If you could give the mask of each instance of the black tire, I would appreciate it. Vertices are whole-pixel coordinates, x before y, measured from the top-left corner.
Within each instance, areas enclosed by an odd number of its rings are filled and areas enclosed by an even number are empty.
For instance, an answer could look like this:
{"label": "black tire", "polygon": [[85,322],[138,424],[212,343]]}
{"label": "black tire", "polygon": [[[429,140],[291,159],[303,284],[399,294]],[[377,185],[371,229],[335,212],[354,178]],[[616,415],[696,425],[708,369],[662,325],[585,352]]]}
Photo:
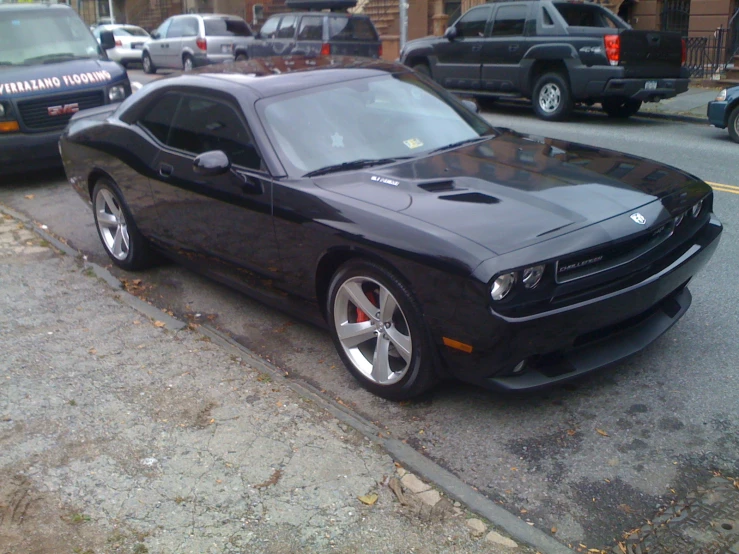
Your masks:
{"label": "black tire", "polygon": [[[421,315],[422,311],[407,286],[390,271],[375,263],[354,259],[342,265],[332,278],[327,297],[327,309],[329,329],[337,351],[342,360],[350,372],[364,388],[376,395],[390,400],[399,401],[417,396],[427,390],[437,382],[434,353],[429,333]],[[345,295],[341,286],[351,281],[356,284],[357,280],[364,281],[371,291],[375,283],[385,288],[394,298],[399,311],[394,311],[392,330],[404,336],[407,332],[411,345],[410,361],[406,362],[400,355],[397,349],[392,353],[394,346],[390,346],[390,354],[386,356],[389,368],[391,360],[401,367],[407,364],[406,369],[398,370],[397,380],[391,383],[381,384],[364,374],[347,352],[337,333],[337,320],[347,319],[346,323],[359,323],[350,321],[354,313],[359,320],[359,309],[352,304],[348,305],[347,312],[342,313],[343,306],[341,298],[336,302],[340,292]],[[376,336],[356,348],[356,355],[368,356],[359,352],[360,347],[373,350],[379,344],[380,336],[370,329],[370,336]],[[379,293],[375,293],[374,300],[370,299],[371,292],[367,292],[369,302],[379,307]],[[374,365],[367,356],[364,364]],[[371,314],[373,321],[380,312],[378,307],[377,314]],[[385,337],[384,327],[380,324],[381,334]],[[370,327],[374,328],[371,321]]]}
{"label": "black tire", "polygon": [[609,99],[604,99],[601,103],[602,108],[610,118],[626,119],[636,114],[642,106],[642,102],[637,100],[618,98]]}
{"label": "black tire", "polygon": [[[115,265],[126,270],[141,270],[152,266],[154,262],[154,257],[147,240],[143,237],[138,229],[120,190],[114,182],[107,178],[100,178],[95,184],[92,195],[93,210],[95,222],[99,237],[106,252]],[[113,215],[114,210],[101,210],[100,201],[106,201],[106,192],[122,213],[128,237],[128,247],[124,257],[116,256],[114,247],[110,246],[110,237],[105,236],[104,228],[109,229],[111,236],[113,232],[109,225],[102,224],[99,219],[104,211],[109,215]]]}
{"label": "black tire", "polygon": [[538,78],[535,84],[533,92],[532,102],[535,113],[541,119],[549,121],[561,121],[567,119],[570,115],[574,107],[574,102],[571,93],[567,77],[558,72],[551,72],[543,75]]}
{"label": "black tire", "polygon": [[246,54],[242,53],[238,53],[235,58],[235,61],[239,62],[242,61],[246,61],[248,60],[248,56]]}
{"label": "black tire", "polygon": [[727,124],[729,135],[731,139],[735,142],[739,143],[739,105],[736,105],[733,109],[729,116]]}
{"label": "black tire", "polygon": [[432,77],[430,68],[427,63],[422,62],[411,66],[414,71],[431,79]]}
{"label": "black tire", "polygon": [[142,63],[144,72],[148,74],[155,74],[157,70],[152,61],[148,52],[144,52],[142,56]]}
{"label": "black tire", "polygon": [[184,72],[188,72],[194,69],[194,60],[191,55],[187,54],[185,54],[182,58],[182,67]]}

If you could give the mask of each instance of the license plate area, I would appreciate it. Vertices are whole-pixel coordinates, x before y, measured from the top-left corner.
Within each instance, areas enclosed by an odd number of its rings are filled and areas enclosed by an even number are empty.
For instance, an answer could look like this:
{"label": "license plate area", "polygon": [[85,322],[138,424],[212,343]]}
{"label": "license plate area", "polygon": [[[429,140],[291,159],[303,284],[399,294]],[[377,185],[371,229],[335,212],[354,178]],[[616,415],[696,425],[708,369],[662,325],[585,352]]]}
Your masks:
{"label": "license plate area", "polygon": [[224,53],[232,53],[233,49],[233,45],[231,44],[221,45],[221,52]]}
{"label": "license plate area", "polygon": [[648,90],[656,90],[658,85],[658,82],[656,81],[646,81],[645,85],[645,89]]}

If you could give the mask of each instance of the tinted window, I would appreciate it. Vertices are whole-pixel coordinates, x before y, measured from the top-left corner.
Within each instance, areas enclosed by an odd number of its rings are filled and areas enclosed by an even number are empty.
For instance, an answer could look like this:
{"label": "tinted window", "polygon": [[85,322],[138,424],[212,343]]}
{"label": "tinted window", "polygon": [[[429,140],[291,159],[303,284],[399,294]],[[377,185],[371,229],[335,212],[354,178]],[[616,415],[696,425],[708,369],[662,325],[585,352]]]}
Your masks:
{"label": "tinted window", "polygon": [[288,16],[284,16],[280,24],[279,30],[277,31],[276,38],[292,38],[295,36],[296,16],[286,15]]}
{"label": "tinted window", "polygon": [[484,37],[486,24],[492,9],[491,6],[469,10],[455,25],[457,33],[457,37]]}
{"label": "tinted window", "polygon": [[626,28],[626,24],[599,6],[594,6],[582,4],[560,3],[556,3],[555,6],[569,26],[608,28]]}
{"label": "tinted window", "polygon": [[496,14],[492,32],[493,36],[521,36],[523,35],[527,11],[527,6],[501,6],[498,9]]}
{"label": "tinted window", "polygon": [[235,111],[229,106],[220,102],[195,96],[184,96],[174,121],[168,142],[169,146],[197,155],[207,151],[220,150],[226,153],[233,164],[259,170],[261,161],[253,144],[253,140]]}
{"label": "tinted window", "polygon": [[551,16],[546,8],[542,8],[542,21],[545,26],[553,26],[554,24]]}
{"label": "tinted window", "polygon": [[278,17],[274,17],[267,20],[264,24],[261,29],[260,34],[263,38],[274,38],[280,18]]}
{"label": "tinted window", "polygon": [[329,39],[337,41],[377,41],[378,37],[375,29],[369,19],[365,18],[355,18],[336,16],[329,16]]}
{"label": "tinted window", "polygon": [[121,27],[113,29],[114,36],[134,36],[145,37],[149,35],[145,30],[138,27],[132,26],[127,27]]}
{"label": "tinted window", "polygon": [[240,19],[224,19],[205,19],[204,22],[206,36],[241,36],[245,37],[252,36],[251,29],[245,21]]}
{"label": "tinted window", "polygon": [[168,135],[179,103],[180,95],[169,92],[156,101],[139,121],[139,125],[145,128],[150,132],[161,142],[167,144]]}
{"label": "tinted window", "polygon": [[299,40],[318,41],[323,41],[323,18],[318,16],[304,16],[301,20],[298,37]]}

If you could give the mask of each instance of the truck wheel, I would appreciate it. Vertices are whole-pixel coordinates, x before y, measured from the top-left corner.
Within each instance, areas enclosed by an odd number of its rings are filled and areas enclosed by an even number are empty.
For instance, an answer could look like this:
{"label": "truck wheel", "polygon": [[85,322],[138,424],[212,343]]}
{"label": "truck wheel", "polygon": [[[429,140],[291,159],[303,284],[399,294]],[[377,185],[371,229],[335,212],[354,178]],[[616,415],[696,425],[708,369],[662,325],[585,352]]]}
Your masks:
{"label": "truck wheel", "polygon": [[536,82],[532,99],[534,110],[538,117],[544,120],[555,121],[560,121],[566,119],[572,112],[574,105],[567,79],[560,73],[553,72],[542,75]]}
{"label": "truck wheel", "polygon": [[148,74],[152,74],[156,73],[156,69],[148,53],[144,51],[142,59],[142,63],[144,72]]}
{"label": "truck wheel", "polygon": [[606,112],[609,117],[616,118],[625,119],[634,115],[638,112],[643,102],[637,100],[613,98],[614,99],[604,99],[601,103],[602,109]]}
{"label": "truck wheel", "polygon": [[426,63],[422,62],[423,63],[418,63],[412,66],[412,69],[416,72],[429,78],[432,78],[431,72],[429,67]]}
{"label": "truck wheel", "polygon": [[733,108],[733,110],[729,116],[728,121],[728,131],[731,138],[735,142],[739,143],[739,105]]}

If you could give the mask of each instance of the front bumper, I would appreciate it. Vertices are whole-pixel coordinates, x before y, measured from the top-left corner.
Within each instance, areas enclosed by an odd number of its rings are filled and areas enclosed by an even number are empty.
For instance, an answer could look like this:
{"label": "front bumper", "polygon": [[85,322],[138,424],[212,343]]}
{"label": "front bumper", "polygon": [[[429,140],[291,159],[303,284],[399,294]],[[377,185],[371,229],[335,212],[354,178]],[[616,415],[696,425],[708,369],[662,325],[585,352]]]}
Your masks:
{"label": "front bumper", "polygon": [[40,133],[24,133],[20,132],[0,134],[0,175],[26,172],[32,169],[46,169],[54,167],[61,167],[62,163],[58,148],[58,142],[62,130]]}
{"label": "front bumper", "polygon": [[707,110],[707,117],[710,123],[714,126],[723,129],[727,126],[727,101],[712,101],[708,103]]}
{"label": "front bumper", "polygon": [[[534,316],[507,320],[504,325],[483,324],[494,339],[488,345],[467,354],[451,349],[441,350],[447,370],[458,379],[491,389],[524,391],[536,389],[571,379],[617,362],[643,349],[668,330],[687,310],[692,299],[685,285],[710,260],[719,242],[723,226],[713,215],[710,221],[684,250],[677,253],[664,267],[637,283],[620,290],[554,311]],[[528,363],[522,374],[513,375],[510,370],[523,359]]]}

